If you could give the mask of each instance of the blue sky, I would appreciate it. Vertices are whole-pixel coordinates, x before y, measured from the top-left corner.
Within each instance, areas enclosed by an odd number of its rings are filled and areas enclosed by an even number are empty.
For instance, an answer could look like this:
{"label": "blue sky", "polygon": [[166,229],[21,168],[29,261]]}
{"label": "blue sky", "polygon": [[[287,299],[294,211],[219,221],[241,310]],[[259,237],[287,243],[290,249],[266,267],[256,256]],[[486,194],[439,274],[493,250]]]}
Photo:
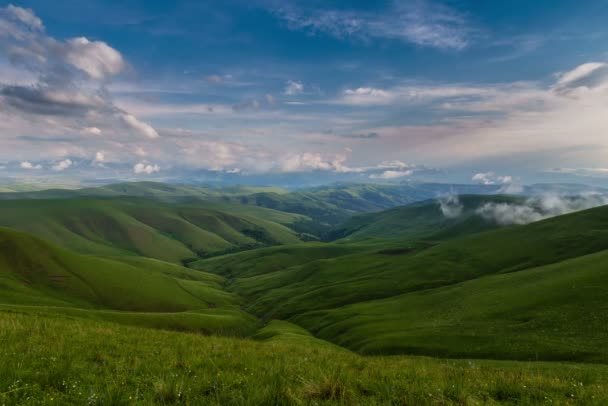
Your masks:
{"label": "blue sky", "polygon": [[608,2],[526,1],[499,2],[418,0],[414,1],[158,1],[40,0],[0,3],[0,176],[69,178],[182,179],[289,179],[380,181],[427,180],[451,182],[520,183],[570,181],[603,184],[608,176],[608,63],[607,30]]}

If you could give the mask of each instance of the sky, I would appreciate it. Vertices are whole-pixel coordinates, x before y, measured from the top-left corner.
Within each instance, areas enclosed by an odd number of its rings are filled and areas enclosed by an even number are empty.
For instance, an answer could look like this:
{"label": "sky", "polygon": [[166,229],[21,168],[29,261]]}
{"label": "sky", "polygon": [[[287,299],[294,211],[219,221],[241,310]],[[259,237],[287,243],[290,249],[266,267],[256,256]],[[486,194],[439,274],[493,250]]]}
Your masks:
{"label": "sky", "polygon": [[318,184],[342,180],[374,182],[425,181],[500,184],[547,182],[573,182],[608,185],[608,1],[579,2],[554,0],[489,2],[459,0],[297,1],[252,0],[192,1],[30,0],[0,3],[0,178],[36,179],[218,181],[237,183]]}

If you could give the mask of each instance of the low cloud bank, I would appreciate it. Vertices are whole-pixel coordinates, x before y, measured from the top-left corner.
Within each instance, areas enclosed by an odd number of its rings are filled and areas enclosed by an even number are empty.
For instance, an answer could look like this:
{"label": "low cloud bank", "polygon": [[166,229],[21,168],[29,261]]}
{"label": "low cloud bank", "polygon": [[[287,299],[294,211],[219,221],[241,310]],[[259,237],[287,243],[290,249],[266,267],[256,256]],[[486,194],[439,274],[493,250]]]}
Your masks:
{"label": "low cloud bank", "polygon": [[440,209],[444,217],[452,219],[458,217],[462,214],[464,207],[460,201],[458,195],[451,194],[451,195],[442,196],[438,200],[440,205]]}
{"label": "low cloud bank", "polygon": [[522,225],[561,215],[605,205],[608,205],[608,196],[597,194],[587,194],[573,197],[567,197],[551,195],[552,196],[541,196],[528,199],[525,203],[521,204],[499,203],[486,203],[479,207],[475,212],[486,220],[495,222],[501,225]]}

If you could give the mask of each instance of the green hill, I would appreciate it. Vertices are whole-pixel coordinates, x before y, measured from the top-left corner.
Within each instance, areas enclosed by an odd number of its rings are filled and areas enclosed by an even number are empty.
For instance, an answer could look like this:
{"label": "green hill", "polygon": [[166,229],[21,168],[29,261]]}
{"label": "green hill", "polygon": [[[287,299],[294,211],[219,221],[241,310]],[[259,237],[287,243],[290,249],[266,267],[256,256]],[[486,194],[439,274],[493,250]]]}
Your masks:
{"label": "green hill", "polygon": [[[339,239],[352,240],[359,240],[369,238],[379,238],[408,240],[453,238],[459,236],[492,229],[497,227],[496,223],[487,221],[474,212],[485,203],[511,203],[523,201],[523,198],[498,195],[464,195],[459,197],[452,203],[446,202],[447,199],[438,199],[416,203],[383,211],[358,215],[354,216],[328,233],[328,239],[333,240]],[[443,213],[441,209],[457,211],[457,213]]]}
{"label": "green hill", "polygon": [[[430,245],[395,241],[390,245],[358,244],[354,253],[333,257],[312,258],[301,255],[291,262],[283,259],[285,266],[277,268],[257,265],[264,262],[265,250],[232,255],[196,263],[197,268],[223,274],[231,278],[230,289],[248,299],[248,310],[266,319],[278,318],[292,320],[326,339],[362,352],[381,353],[415,352],[420,354],[528,359],[568,359],[608,361],[608,354],[598,343],[606,338],[602,326],[606,319],[588,311],[606,309],[602,299],[608,291],[608,279],[604,273],[608,259],[603,252],[608,249],[608,207],[602,207],[526,225],[479,233]],[[495,334],[500,336],[496,343],[517,342],[517,337],[525,337],[526,344],[519,348],[501,348],[499,344],[476,345],[490,340]],[[451,328],[460,340],[438,337],[432,339],[430,331],[418,326],[436,326],[439,333]],[[573,286],[593,287],[593,296],[574,290]],[[515,330],[512,323],[520,314],[525,314]],[[591,327],[581,331],[579,320]],[[477,302],[480,314],[470,313]],[[514,318],[510,312],[516,310],[518,315]],[[550,318],[558,311],[561,317]],[[465,331],[457,334],[460,325]],[[550,290],[554,280],[557,288]],[[469,302],[469,307],[457,306]],[[339,244],[346,248],[352,244]]]}
{"label": "green hill", "polygon": [[70,198],[79,197],[132,197],[151,198],[167,202],[176,202],[217,199],[224,197],[234,197],[259,193],[273,193],[282,194],[287,192],[283,189],[271,187],[231,186],[219,187],[208,187],[173,184],[145,181],[129,182],[117,183],[96,187],[89,187],[78,189],[72,188],[60,188],[42,189],[38,187],[28,188],[24,185],[16,186],[8,185],[4,190],[0,189],[0,200],[29,199]]}
{"label": "green hill", "polygon": [[[311,224],[311,217],[258,206],[247,194],[223,200],[174,199],[169,197],[81,197],[0,201],[0,224],[15,229],[0,228],[0,327],[5,319],[13,335],[0,341],[17,348],[16,337],[34,326],[48,340],[60,342],[66,331],[53,332],[45,326],[73,331],[89,346],[93,334],[105,331],[119,343],[102,354],[91,349],[78,365],[119,365],[114,357],[137,333],[146,335],[145,363],[151,360],[150,350],[162,353],[184,370],[207,374],[201,382],[185,371],[179,382],[126,368],[120,372],[138,379],[119,384],[132,389],[144,385],[154,398],[138,395],[140,403],[163,403],[188,393],[188,403],[212,402],[222,404],[230,394],[277,403],[490,403],[504,401],[536,403],[550,397],[557,402],[581,398],[581,405],[603,390],[594,371],[602,368],[585,365],[578,386],[564,395],[564,364],[543,364],[536,361],[608,363],[608,329],[608,205],[524,225],[497,228],[474,213],[485,202],[515,202],[520,198],[500,196],[462,196],[455,204],[459,215],[446,215],[436,200],[354,217],[335,229],[336,242],[303,242],[303,232],[294,230]],[[532,379],[521,364],[486,361],[453,361],[448,373],[434,360],[411,358],[361,358],[367,356],[411,354],[437,357],[535,361]],[[146,330],[150,328],[249,337],[241,341]],[[275,375],[248,372],[261,358],[278,368]],[[13,401],[10,379],[0,372],[0,400]],[[70,404],[83,400],[76,393],[56,391],[53,396]],[[392,387],[404,380],[403,397],[374,385],[381,380]],[[107,403],[122,397],[114,384],[105,382]],[[334,368],[332,373],[309,372],[312,364]],[[18,362],[0,350],[0,362]],[[41,354],[40,341],[24,340]],[[286,192],[278,201],[286,202],[298,195]],[[430,368],[404,377],[401,371]],[[215,365],[212,373],[199,365]],[[295,373],[299,378],[276,381]],[[341,371],[347,371],[349,382],[342,379]],[[221,373],[229,377],[221,387]],[[485,371],[470,365],[488,365]]]}
{"label": "green hill", "polygon": [[242,301],[239,297],[220,288],[224,278],[154,260],[141,258],[125,259],[84,256],[56,247],[36,237],[12,230],[0,228],[0,302],[4,308],[37,313],[53,313],[79,317],[104,319],[128,324],[207,331],[249,331],[257,325],[255,319],[239,310],[236,306]]}
{"label": "green hill", "polygon": [[177,263],[215,254],[267,245],[294,243],[300,240],[298,234],[285,225],[301,220],[302,216],[277,212],[267,209],[250,207],[246,209],[227,204],[221,205],[183,205],[167,204],[148,199],[132,198],[75,198],[71,199],[53,199],[9,200],[0,202],[0,226],[10,227],[37,235],[54,243],[81,253],[100,255],[139,255]]}

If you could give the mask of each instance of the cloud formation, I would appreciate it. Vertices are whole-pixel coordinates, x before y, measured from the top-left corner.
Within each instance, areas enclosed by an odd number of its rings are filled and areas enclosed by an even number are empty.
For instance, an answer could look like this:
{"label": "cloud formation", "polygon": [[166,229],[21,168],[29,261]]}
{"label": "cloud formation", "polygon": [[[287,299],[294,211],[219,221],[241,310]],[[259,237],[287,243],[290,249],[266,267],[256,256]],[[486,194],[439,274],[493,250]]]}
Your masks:
{"label": "cloud formation", "polygon": [[149,175],[160,171],[160,167],[158,165],[146,163],[147,162],[140,162],[136,164],[135,164],[133,168],[133,172],[136,174],[147,174]]}
{"label": "cloud formation", "polygon": [[579,196],[568,197],[553,195],[541,196],[528,199],[524,204],[498,203],[486,203],[477,209],[476,213],[485,219],[496,223],[500,225],[521,225],[530,223],[557,216],[601,206],[608,204],[608,196],[597,194],[587,194]]}
{"label": "cloud formation", "polygon": [[420,46],[449,50],[460,50],[467,47],[470,43],[472,30],[469,23],[464,16],[447,6],[428,0],[402,2],[393,0],[386,9],[380,12],[371,12],[308,6],[303,3],[294,2],[287,4],[283,2],[274,2],[271,8],[272,12],[282,20],[289,29],[306,31],[312,35],[323,34],[332,36],[339,39],[349,39],[359,41],[369,41],[375,39],[384,39],[395,40]]}
{"label": "cloud formation", "polygon": [[56,164],[52,166],[52,170],[57,171],[62,171],[66,169],[67,169],[73,165],[73,161],[69,159],[65,159],[56,163]]}
{"label": "cloud formation", "polygon": [[471,180],[477,183],[484,185],[504,184],[508,184],[513,182],[512,176],[501,176],[497,175],[493,172],[486,172],[484,173],[477,173],[473,176]]}
{"label": "cloud formation", "polygon": [[300,82],[291,80],[288,80],[285,87],[284,92],[285,95],[294,96],[292,95],[297,95],[303,93],[304,89],[304,85]]}
{"label": "cloud formation", "polygon": [[29,127],[29,131],[100,135],[104,132],[108,135],[123,136],[125,132],[135,135],[153,138],[159,136],[155,129],[115,105],[105,85],[110,80],[126,70],[127,65],[121,53],[103,41],[94,41],[81,37],[59,40],[48,35],[41,20],[31,10],[11,5],[0,9],[0,52],[5,55],[12,66],[29,73],[31,82],[22,84],[0,83],[0,116],[8,121],[22,119],[21,126]]}
{"label": "cloud formation", "polygon": [[35,165],[28,161],[24,161],[20,163],[20,168],[28,170],[35,169],[42,169],[42,165],[38,164]]}
{"label": "cloud formation", "polygon": [[464,207],[460,201],[458,195],[454,194],[448,194],[450,195],[443,196],[438,199],[440,210],[443,216],[449,219],[457,218],[463,213]]}

